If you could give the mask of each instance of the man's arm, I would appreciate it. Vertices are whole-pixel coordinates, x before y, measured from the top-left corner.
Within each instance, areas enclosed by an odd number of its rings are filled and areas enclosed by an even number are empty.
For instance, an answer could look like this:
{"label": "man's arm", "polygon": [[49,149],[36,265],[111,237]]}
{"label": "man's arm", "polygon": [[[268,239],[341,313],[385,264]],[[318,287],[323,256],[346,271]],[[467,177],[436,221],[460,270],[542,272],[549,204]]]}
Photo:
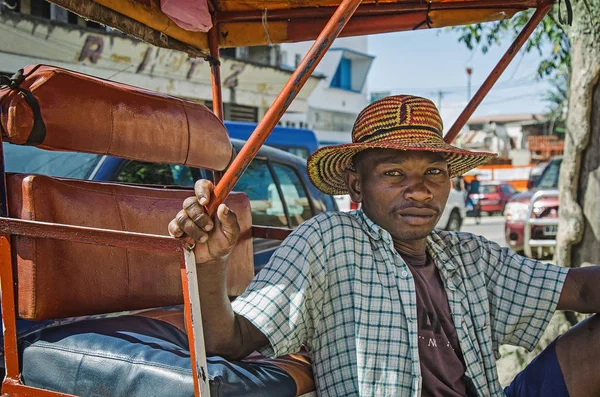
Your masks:
{"label": "man's arm", "polygon": [[242,359],[257,349],[269,343],[267,337],[245,318],[234,313],[227,293],[227,261],[239,235],[240,230],[236,215],[226,205],[221,204],[213,221],[205,212],[203,207],[209,202],[213,186],[211,182],[202,179],[195,184],[195,196],[184,200],[183,208],[169,224],[169,232],[172,236],[184,239],[190,243],[195,243],[195,254],[198,271],[199,292],[203,318],[205,345],[208,355],[219,355],[229,359]]}
{"label": "man's arm", "polygon": [[570,269],[567,275],[558,304],[557,309],[575,311],[581,313],[600,313],[600,266],[587,266],[589,267],[575,268]]}

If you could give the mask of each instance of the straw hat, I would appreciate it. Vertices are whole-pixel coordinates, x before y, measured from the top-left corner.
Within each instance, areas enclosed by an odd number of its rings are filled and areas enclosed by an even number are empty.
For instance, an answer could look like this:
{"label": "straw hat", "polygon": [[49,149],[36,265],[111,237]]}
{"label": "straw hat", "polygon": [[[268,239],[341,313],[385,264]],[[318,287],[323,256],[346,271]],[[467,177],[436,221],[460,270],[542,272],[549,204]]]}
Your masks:
{"label": "straw hat", "polygon": [[366,149],[375,148],[384,148],[411,151],[420,151],[444,153],[449,167],[450,177],[458,176],[486,162],[497,155],[492,153],[467,151],[446,143],[442,137],[443,125],[438,110],[430,100],[410,95],[399,95],[384,98],[374,102],[365,108],[358,116],[353,127],[351,144],[322,147],[309,157],[307,165],[310,179],[317,188],[328,195],[348,194],[344,178],[344,170],[351,169],[353,156]]}

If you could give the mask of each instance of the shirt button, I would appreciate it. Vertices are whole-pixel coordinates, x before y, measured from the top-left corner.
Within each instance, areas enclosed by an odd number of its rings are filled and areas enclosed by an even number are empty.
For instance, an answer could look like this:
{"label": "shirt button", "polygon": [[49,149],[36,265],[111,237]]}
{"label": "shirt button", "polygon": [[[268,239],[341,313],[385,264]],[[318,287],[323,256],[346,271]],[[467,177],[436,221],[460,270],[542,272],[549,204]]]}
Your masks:
{"label": "shirt button", "polygon": [[402,278],[407,278],[408,274],[408,273],[405,269],[401,274]]}

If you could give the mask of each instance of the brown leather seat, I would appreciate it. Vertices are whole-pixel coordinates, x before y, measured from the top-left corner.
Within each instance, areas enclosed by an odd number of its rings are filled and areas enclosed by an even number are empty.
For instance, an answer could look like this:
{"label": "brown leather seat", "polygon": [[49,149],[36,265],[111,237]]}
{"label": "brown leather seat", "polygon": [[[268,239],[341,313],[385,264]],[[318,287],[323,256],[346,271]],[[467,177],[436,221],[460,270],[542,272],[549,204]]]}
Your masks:
{"label": "brown leather seat", "polygon": [[0,126],[5,140],[17,144],[31,142],[43,149],[75,151],[111,155],[144,161],[186,165],[213,170],[223,170],[230,162],[233,151],[226,128],[220,120],[204,105],[185,100],[47,65],[33,65],[24,68],[24,77],[18,88],[30,91],[38,102],[45,128],[43,132],[32,132],[34,120],[32,109],[18,90],[8,88],[0,89]]}
{"label": "brown leather seat", "polygon": [[[17,288],[18,314],[23,319],[40,320],[156,307],[183,303],[179,253],[157,253],[47,239],[34,239],[27,237],[13,237],[14,265],[17,271]],[[194,193],[189,190],[151,188],[75,180],[60,179],[37,175],[9,174],[7,178],[8,188],[9,216],[21,219],[149,234],[168,235],[167,224],[181,208],[183,200]],[[231,193],[226,202],[237,213],[242,229],[242,234],[233,252],[228,271],[228,291],[231,296],[238,296],[253,278],[253,263],[251,233],[251,214],[248,197],[242,193]]]}
{"label": "brown leather seat", "polygon": [[[16,90],[0,89],[0,124],[5,140],[18,145],[33,141],[42,149],[66,150],[113,155],[143,161],[186,164],[191,166],[221,170],[230,162],[231,146],[224,125],[202,105],[48,66],[38,65],[25,68],[25,77],[19,86],[31,92],[38,101],[45,126],[42,136],[31,137],[34,120],[32,109]],[[179,253],[158,253],[53,239],[12,236],[11,241],[18,318],[30,320],[41,320],[134,310],[179,304],[183,302]],[[35,221],[167,236],[167,224],[180,209],[184,199],[194,193],[189,190],[154,188],[55,178],[39,175],[7,174],[7,196],[9,217]],[[231,193],[225,202],[237,213],[241,228],[241,235],[229,260],[228,277],[228,294],[233,297],[242,293],[252,279],[254,271],[252,249],[250,202],[244,193]],[[282,368],[295,380],[299,395],[314,389],[310,362],[304,354],[271,360],[251,356],[249,360],[265,360]],[[163,314],[155,311],[146,315],[182,328],[183,312]]]}

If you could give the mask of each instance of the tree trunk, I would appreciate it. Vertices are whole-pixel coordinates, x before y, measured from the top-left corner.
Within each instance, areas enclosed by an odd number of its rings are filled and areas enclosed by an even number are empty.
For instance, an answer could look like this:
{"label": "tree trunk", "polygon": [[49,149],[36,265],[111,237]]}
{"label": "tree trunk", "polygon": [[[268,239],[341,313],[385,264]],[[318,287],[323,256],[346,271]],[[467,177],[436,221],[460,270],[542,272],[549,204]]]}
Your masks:
{"label": "tree trunk", "polygon": [[556,261],[559,265],[577,267],[586,262],[600,265],[600,83],[600,0],[588,1],[591,13],[581,0],[574,4],[574,20],[568,34],[571,45],[571,79],[569,87],[569,102],[564,155],[561,167],[559,184],[560,190],[560,223],[557,241]]}

